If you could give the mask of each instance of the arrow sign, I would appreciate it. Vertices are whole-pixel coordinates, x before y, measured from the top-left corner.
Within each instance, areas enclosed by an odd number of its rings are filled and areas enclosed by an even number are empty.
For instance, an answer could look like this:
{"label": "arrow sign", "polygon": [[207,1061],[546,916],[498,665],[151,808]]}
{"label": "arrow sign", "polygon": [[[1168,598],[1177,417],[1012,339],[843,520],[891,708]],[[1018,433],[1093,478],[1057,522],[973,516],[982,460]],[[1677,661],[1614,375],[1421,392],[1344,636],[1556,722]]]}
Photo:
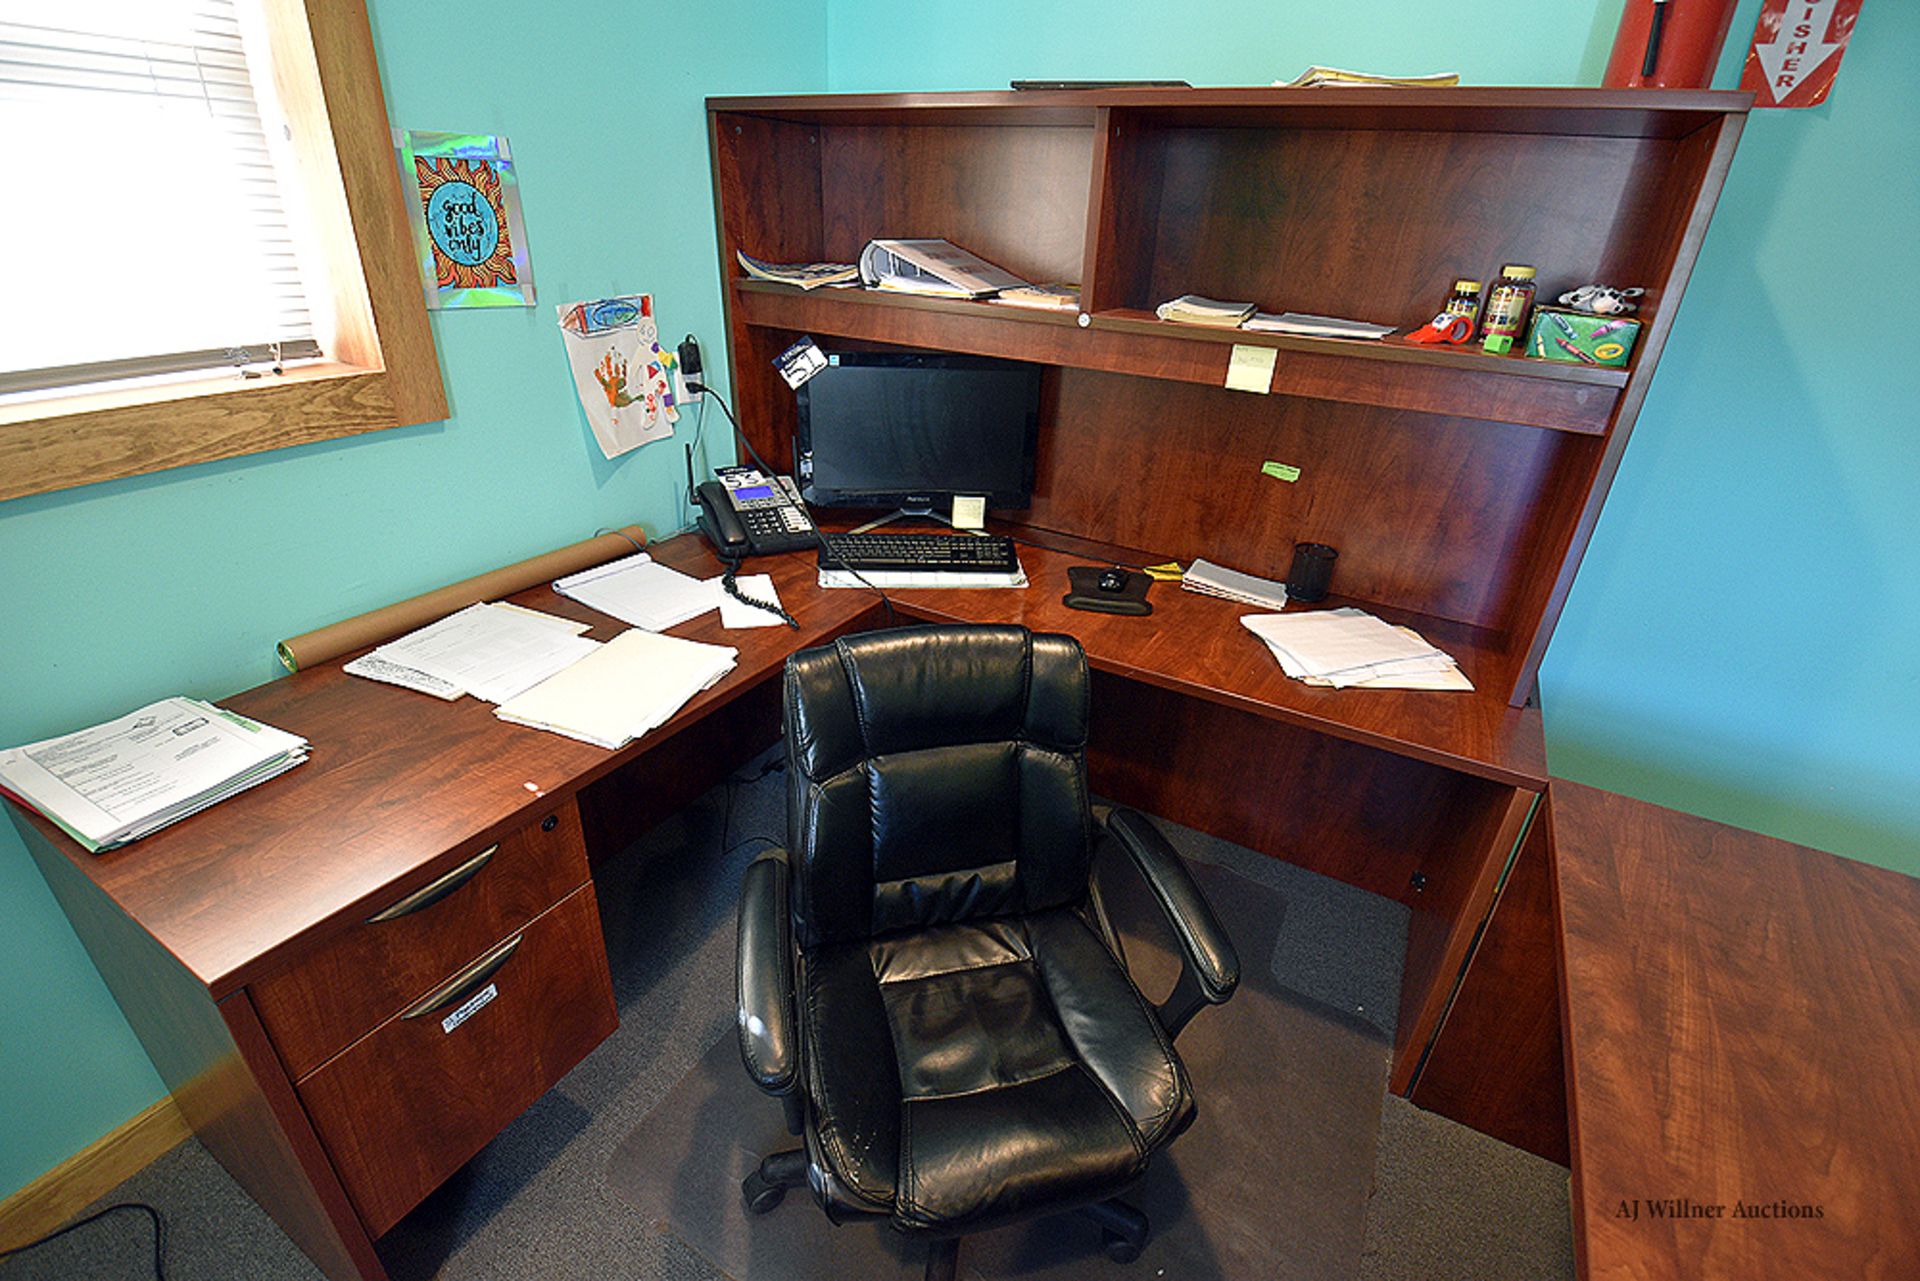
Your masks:
{"label": "arrow sign", "polygon": [[1740,86],[1756,92],[1755,106],[1804,107],[1817,105],[1826,99],[1855,24],[1862,0],[1764,0]]}

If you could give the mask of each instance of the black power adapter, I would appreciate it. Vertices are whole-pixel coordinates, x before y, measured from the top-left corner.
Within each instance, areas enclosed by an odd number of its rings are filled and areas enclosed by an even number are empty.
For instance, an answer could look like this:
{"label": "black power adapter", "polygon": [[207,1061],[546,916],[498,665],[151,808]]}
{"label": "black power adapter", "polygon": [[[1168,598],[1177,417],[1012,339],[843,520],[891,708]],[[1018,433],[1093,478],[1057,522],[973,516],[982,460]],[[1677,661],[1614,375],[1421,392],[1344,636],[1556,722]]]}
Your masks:
{"label": "black power adapter", "polygon": [[691,391],[704,391],[704,386],[695,386],[702,383],[703,364],[698,339],[690,332],[680,343],[677,350],[677,356],[683,380]]}

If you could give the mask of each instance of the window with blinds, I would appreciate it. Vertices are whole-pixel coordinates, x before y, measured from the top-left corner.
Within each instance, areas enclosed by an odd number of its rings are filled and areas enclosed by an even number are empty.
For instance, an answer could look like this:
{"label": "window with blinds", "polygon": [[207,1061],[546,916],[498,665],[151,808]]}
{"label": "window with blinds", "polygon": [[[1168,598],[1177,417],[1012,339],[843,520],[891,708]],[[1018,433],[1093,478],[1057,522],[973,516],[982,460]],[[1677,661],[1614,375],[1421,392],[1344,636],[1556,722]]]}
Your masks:
{"label": "window with blinds", "polygon": [[0,173],[0,247],[9,265],[0,280],[0,395],[148,375],[319,355],[301,262],[233,0],[0,0]]}

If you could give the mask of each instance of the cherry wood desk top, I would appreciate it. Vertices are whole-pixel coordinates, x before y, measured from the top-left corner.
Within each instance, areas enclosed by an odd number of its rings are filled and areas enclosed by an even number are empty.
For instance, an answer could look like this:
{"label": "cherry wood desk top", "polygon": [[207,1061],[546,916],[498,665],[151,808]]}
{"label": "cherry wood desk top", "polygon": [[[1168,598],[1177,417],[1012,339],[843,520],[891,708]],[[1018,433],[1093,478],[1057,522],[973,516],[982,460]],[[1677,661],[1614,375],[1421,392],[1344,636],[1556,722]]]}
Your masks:
{"label": "cherry wood desk top", "polygon": [[1556,779],[1550,792],[1574,1181],[1574,1218],[1582,1275],[1592,1281],[1842,1277],[1866,1281],[1920,1276],[1920,1227],[1910,1205],[1920,1170],[1920,880]]}
{"label": "cherry wood desk top", "polygon": [[[302,940],[326,934],[330,924],[363,917],[397,895],[427,882],[534,817],[543,801],[568,797],[779,671],[790,652],[847,631],[873,609],[870,593],[813,589],[811,564],[791,556],[752,565],[754,572],[773,572],[782,599],[803,625],[798,634],[785,627],[725,631],[714,612],[672,629],[675,635],[738,648],[737,666],[727,677],[689,702],[667,725],[617,752],[497,720],[492,705],[467,696],[450,703],[344,674],[339,659],[220,700],[220,704],[311,740],[308,762],[275,780],[116,851],[91,856],[39,816],[16,809],[211,990],[216,1000],[285,963]],[[607,641],[627,626],[560,596],[544,585],[513,597],[520,604],[596,624],[587,635]],[[694,538],[651,548],[659,559],[704,577],[722,568]]]}
{"label": "cherry wood desk top", "polygon": [[[334,930],[445,872],[537,814],[657,746],[675,732],[777,675],[791,651],[883,622],[882,606],[870,591],[818,589],[811,553],[756,559],[747,569],[772,574],[781,599],[803,624],[799,633],[783,627],[725,631],[712,613],[672,629],[675,635],[739,648],[735,671],[690,702],[667,726],[617,752],[498,721],[491,706],[469,697],[448,703],[344,674],[337,660],[220,700],[228,707],[311,740],[310,760],[276,780],[117,851],[90,856],[37,816],[18,812],[202,982],[217,999],[281,967]],[[1026,590],[894,591],[896,621],[1016,622],[1080,636],[1097,668],[1467,772],[1538,789],[1545,781],[1544,749],[1537,710],[1508,708],[1496,690],[1475,694],[1313,690],[1285,678],[1265,648],[1236,621],[1247,608],[1157,583],[1150,618],[1115,617],[1065,609],[1066,566],[1087,557],[1023,546],[1019,551],[1033,584]],[[625,626],[539,587],[514,597],[517,603],[594,623],[593,638],[609,639]],[[688,535],[652,547],[659,560],[704,578],[722,568],[701,540]],[[1479,653],[1465,628],[1459,636],[1430,633],[1474,677]]]}

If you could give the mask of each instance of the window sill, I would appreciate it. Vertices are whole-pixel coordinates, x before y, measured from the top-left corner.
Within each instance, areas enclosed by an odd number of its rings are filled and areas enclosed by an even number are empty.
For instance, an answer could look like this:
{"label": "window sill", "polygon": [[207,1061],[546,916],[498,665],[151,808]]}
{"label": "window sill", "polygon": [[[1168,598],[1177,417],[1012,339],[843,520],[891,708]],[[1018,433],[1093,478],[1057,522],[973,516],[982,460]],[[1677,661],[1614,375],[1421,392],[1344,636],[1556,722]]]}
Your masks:
{"label": "window sill", "polygon": [[112,389],[0,407],[0,500],[238,455],[398,426],[394,397],[385,371],[332,362],[315,362],[278,375],[246,380],[231,374],[134,389]]}

